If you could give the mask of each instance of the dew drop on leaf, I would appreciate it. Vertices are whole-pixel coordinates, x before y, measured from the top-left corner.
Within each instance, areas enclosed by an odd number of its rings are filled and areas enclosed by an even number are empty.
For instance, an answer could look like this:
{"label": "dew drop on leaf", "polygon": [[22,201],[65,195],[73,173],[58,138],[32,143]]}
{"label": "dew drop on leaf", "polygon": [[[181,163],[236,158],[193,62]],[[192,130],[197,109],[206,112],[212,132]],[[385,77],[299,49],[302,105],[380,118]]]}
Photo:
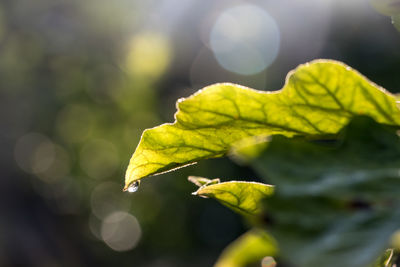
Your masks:
{"label": "dew drop on leaf", "polygon": [[126,191],[130,192],[128,193],[133,193],[137,191],[139,187],[140,183],[140,181],[135,181],[133,182],[129,185],[129,186]]}

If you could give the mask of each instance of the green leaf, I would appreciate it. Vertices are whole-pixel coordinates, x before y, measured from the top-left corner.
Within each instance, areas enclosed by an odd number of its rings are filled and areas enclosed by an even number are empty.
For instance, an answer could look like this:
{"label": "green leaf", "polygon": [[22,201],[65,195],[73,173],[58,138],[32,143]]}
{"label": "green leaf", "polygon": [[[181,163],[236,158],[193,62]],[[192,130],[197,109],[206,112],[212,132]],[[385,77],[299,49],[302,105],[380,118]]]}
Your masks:
{"label": "green leaf", "polygon": [[255,182],[233,181],[218,183],[212,183],[216,181],[220,182],[219,179],[210,180],[205,178],[197,177],[195,181],[194,177],[189,177],[189,181],[195,182],[196,185],[200,185],[197,182],[198,180],[205,181],[204,179],[208,180],[208,181],[192,194],[202,197],[211,198],[215,199],[224,205],[241,214],[246,216],[250,215],[252,216],[261,214],[262,209],[262,200],[267,197],[271,196],[273,193],[274,187],[270,185]]}
{"label": "green leaf", "polygon": [[258,262],[261,263],[261,260],[266,256],[275,256],[277,253],[277,248],[275,240],[269,235],[264,231],[260,229],[252,229],[252,230],[244,234],[232,243],[226,248],[224,250],[217,261],[214,267],[243,267],[249,264]]}
{"label": "green leaf", "polygon": [[190,164],[202,159],[224,156],[234,143],[245,138],[253,136],[265,136],[279,134],[289,137],[300,135],[316,135],[337,133],[354,115],[364,114],[370,116],[379,122],[394,125],[400,125],[400,112],[397,107],[395,97],[368,80],[356,71],[342,63],[328,60],[317,60],[297,67],[294,71],[289,73],[284,86],[282,90],[274,92],[264,92],[229,83],[212,85],[201,90],[188,98],[178,100],[174,123],[169,123],[144,131],[139,144],[130,161],[125,178],[125,190],[135,181],[147,176],[157,174]]}
{"label": "green leaf", "polygon": [[317,266],[322,267],[364,267],[374,262],[389,245],[391,237],[400,227],[400,141],[395,128],[378,124],[368,117],[357,117],[339,133],[339,140],[328,140],[310,141],[303,138],[288,138],[280,136],[274,136],[261,156],[251,163],[265,180],[276,185],[274,195],[266,201],[268,229],[278,242],[282,257],[299,267]]}

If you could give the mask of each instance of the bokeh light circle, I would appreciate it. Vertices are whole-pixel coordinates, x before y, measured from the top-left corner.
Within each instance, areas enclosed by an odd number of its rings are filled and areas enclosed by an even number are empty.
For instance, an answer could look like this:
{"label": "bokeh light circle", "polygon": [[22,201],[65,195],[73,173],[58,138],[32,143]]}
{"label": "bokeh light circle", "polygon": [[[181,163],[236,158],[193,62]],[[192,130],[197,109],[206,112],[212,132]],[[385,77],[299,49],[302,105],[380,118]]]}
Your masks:
{"label": "bokeh light circle", "polygon": [[101,230],[101,236],[104,242],[111,248],[116,251],[125,251],[133,249],[137,244],[140,239],[141,235],[141,229],[140,225],[135,217],[126,212],[116,211],[107,216],[102,223]]}
{"label": "bokeh light circle", "polygon": [[170,46],[170,42],[168,41],[167,37],[159,33],[153,32],[143,32],[145,33],[138,34],[131,39],[128,46],[128,52],[126,56],[126,68],[128,73],[137,77],[141,77],[156,78],[162,75],[166,70],[171,60],[172,55],[171,54],[172,50]]}
{"label": "bokeh light circle", "polygon": [[210,46],[217,60],[221,66],[228,70],[239,74],[248,75],[254,74],[260,72],[272,64],[279,52],[280,38],[280,34],[276,21],[263,9],[253,5],[239,5],[222,12],[219,16],[210,32]]}

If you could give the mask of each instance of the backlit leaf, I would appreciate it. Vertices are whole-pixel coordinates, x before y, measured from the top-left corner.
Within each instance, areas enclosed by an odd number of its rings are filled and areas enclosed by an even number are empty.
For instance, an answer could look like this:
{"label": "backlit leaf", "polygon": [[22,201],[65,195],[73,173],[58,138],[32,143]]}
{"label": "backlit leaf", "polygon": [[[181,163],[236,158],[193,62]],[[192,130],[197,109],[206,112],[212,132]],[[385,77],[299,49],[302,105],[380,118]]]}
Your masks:
{"label": "backlit leaf", "polygon": [[[262,200],[267,197],[273,194],[274,187],[270,185],[255,182],[235,181],[228,181],[230,182],[214,183],[207,183],[199,188],[194,194],[202,197],[213,198],[215,199],[224,205],[243,215],[258,215],[262,210]],[[209,181],[215,181],[215,179]]]}
{"label": "backlit leaf", "polygon": [[300,135],[316,135],[337,133],[353,116],[362,114],[370,116],[380,123],[395,125],[400,125],[400,113],[396,104],[395,97],[368,80],[356,71],[342,63],[328,60],[318,60],[300,66],[288,74],[286,82],[282,90],[274,92],[267,92],[259,91],[233,84],[217,84],[204,88],[188,98],[178,100],[174,123],[169,123],[144,131],[140,142],[130,161],[125,178],[125,190],[133,182],[147,176],[165,172],[203,159],[224,156],[235,142],[251,136],[266,136],[280,134],[289,137]]}

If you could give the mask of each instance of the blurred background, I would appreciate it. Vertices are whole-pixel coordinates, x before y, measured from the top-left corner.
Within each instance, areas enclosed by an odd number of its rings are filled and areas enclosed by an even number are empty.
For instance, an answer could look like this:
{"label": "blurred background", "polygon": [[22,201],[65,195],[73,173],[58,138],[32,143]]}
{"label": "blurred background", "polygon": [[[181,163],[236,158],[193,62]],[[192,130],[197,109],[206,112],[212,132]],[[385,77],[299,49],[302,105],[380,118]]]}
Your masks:
{"label": "blurred background", "polygon": [[195,186],[186,181],[188,175],[227,179],[258,180],[253,172],[226,159],[209,160],[174,172],[145,179],[136,193],[122,193],[125,169],[144,129],[172,121],[177,98],[189,95],[204,86],[217,82],[232,82],[263,90],[277,90],[282,87],[287,73],[299,64],[318,58],[327,58],[340,60],[355,68],[372,80],[392,92],[400,91],[400,35],[391,24],[390,19],[376,12],[366,0],[291,0],[270,1],[120,0],[1,0],[0,5],[0,140],[1,144],[0,215],[0,266],[211,266],[225,246],[248,228],[237,215],[213,201],[192,196]]}

